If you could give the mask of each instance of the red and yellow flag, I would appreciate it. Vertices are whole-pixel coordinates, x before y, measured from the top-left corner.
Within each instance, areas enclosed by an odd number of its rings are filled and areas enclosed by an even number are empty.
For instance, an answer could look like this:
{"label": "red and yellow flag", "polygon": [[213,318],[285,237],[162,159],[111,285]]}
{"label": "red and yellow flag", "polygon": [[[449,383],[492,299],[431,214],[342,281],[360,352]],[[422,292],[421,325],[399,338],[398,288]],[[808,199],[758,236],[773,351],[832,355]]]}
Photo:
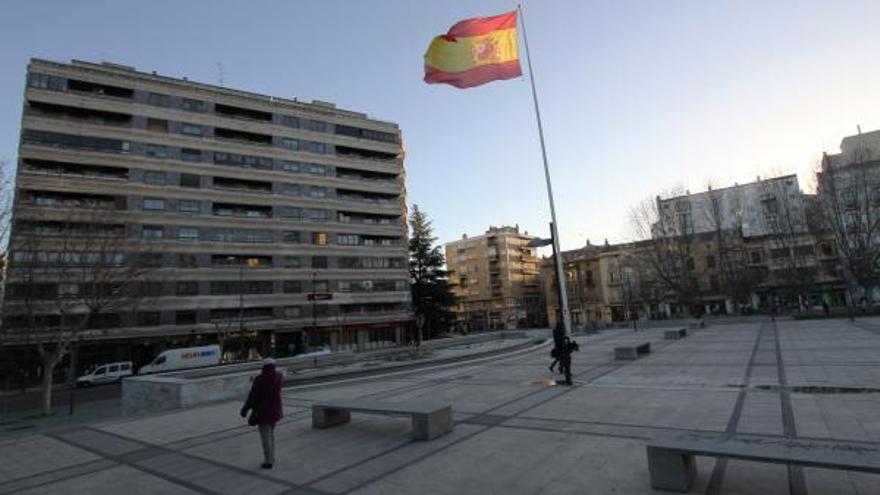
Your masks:
{"label": "red and yellow flag", "polygon": [[521,76],[522,72],[519,64],[516,27],[517,12],[513,11],[498,16],[463,20],[452,26],[447,34],[435,37],[431,43],[425,55],[425,74],[424,81],[428,83],[445,83],[460,88],[467,88],[481,85],[496,80],[510,79]]}

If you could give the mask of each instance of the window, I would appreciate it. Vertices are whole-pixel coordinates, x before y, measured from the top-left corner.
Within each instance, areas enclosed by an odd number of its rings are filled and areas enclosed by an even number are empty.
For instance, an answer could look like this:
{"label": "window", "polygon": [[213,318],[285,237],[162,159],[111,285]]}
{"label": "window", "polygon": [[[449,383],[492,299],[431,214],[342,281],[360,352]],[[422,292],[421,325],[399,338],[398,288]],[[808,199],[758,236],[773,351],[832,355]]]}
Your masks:
{"label": "window", "polygon": [[308,150],[310,153],[321,154],[325,154],[327,149],[326,143],[309,142],[308,146]]}
{"label": "window", "polygon": [[313,269],[324,269],[328,268],[328,258],[325,256],[313,256],[311,260]]}
{"label": "window", "polygon": [[202,112],[206,111],[206,105],[204,101],[186,98],[182,99],[182,107],[184,110],[198,112]]}
{"label": "window", "polygon": [[327,175],[327,168],[325,165],[312,163],[308,163],[304,165],[306,165],[305,172],[314,175],[318,175],[323,176]]}
{"label": "window", "polygon": [[199,201],[195,200],[179,200],[178,204],[178,208],[179,212],[184,213],[200,213],[201,209]]}
{"label": "window", "polygon": [[282,138],[282,145],[283,147],[293,151],[299,151],[299,141],[295,139],[289,138]]}
{"label": "window", "polygon": [[145,151],[146,156],[163,159],[169,157],[168,148],[165,146],[151,144],[147,144]]}
{"label": "window", "polygon": [[218,228],[210,232],[209,237],[210,241],[225,242],[273,242],[273,232],[268,230],[250,229]]}
{"label": "window", "polygon": [[308,221],[313,222],[321,222],[321,223],[329,221],[331,217],[330,211],[321,209],[309,209],[307,216]]}
{"label": "window", "polygon": [[142,239],[151,240],[162,239],[164,236],[164,226],[143,225],[142,228]]}
{"label": "window", "polygon": [[241,155],[233,153],[214,152],[214,163],[219,164],[230,165],[249,168],[271,169],[273,166],[273,162],[271,158],[260,157],[247,155]]}
{"label": "window", "polygon": [[181,159],[185,161],[202,161],[202,154],[201,150],[188,148],[181,148]]}
{"label": "window", "polygon": [[300,128],[300,120],[297,116],[284,115],[280,115],[280,122],[282,125],[294,128]]}
{"label": "window", "polygon": [[188,253],[178,253],[176,258],[176,266],[182,268],[198,268],[198,258],[196,254]]}
{"label": "window", "polygon": [[281,193],[285,195],[294,196],[300,196],[300,186],[297,184],[291,184],[285,183],[282,184]]}
{"label": "window", "polygon": [[197,315],[196,311],[190,310],[181,310],[175,312],[175,325],[193,325],[197,323]]}
{"label": "window", "polygon": [[308,130],[316,132],[327,132],[328,126],[326,122],[319,121],[315,120],[308,120]]}
{"label": "window", "polygon": [[302,293],[302,281],[298,280],[289,280],[283,282],[283,293]]}
{"label": "window", "polygon": [[41,89],[47,89],[55,91],[64,91],[66,88],[66,84],[64,79],[59,77],[36,73],[31,73],[29,76],[28,83],[30,87]]}
{"label": "window", "polygon": [[303,261],[301,257],[295,256],[285,256],[282,261],[282,266],[285,268],[303,268]]}
{"label": "window", "polygon": [[148,118],[147,123],[146,129],[151,132],[168,133],[168,121],[160,119]]}
{"label": "window", "polygon": [[325,281],[315,281],[312,288],[312,292],[319,293],[324,293],[329,292],[329,282]]}
{"label": "window", "polygon": [[181,123],[180,132],[185,135],[196,136],[203,136],[203,129],[201,125],[186,123]]}
{"label": "window", "polygon": [[360,245],[360,236],[356,234],[337,234],[337,244],[342,245]]}
{"label": "window", "polygon": [[181,174],[180,179],[180,187],[196,188],[200,188],[200,176],[193,174]]}
{"label": "window", "polygon": [[198,295],[199,291],[198,282],[194,281],[178,281],[176,284],[176,292],[175,292],[177,296],[193,296]]}
{"label": "window", "polygon": [[151,312],[141,312],[137,313],[137,326],[158,326],[160,323],[160,313],[155,311]]}
{"label": "window", "polygon": [[288,172],[299,173],[302,169],[302,164],[299,162],[285,161],[281,161],[279,165],[280,169]]}
{"label": "window", "polygon": [[144,182],[148,184],[155,185],[166,185],[166,176],[165,172],[153,171],[145,171],[144,174]]}
{"label": "window", "polygon": [[820,244],[820,251],[823,257],[824,256],[833,256],[834,254],[834,249],[832,243],[828,242],[824,242]]}
{"label": "window", "polygon": [[324,232],[311,232],[311,244],[316,245],[322,246],[327,245],[328,241],[328,234]]}
{"label": "window", "polygon": [[165,200],[160,198],[143,198],[143,210],[150,211],[164,211],[166,208],[165,204]]}
{"label": "window", "polygon": [[763,259],[763,253],[760,251],[751,251],[750,253],[750,257],[751,263],[761,263]]}
{"label": "window", "polygon": [[707,255],[706,258],[706,266],[709,268],[715,268],[716,266],[716,261],[714,255]]}
{"label": "window", "polygon": [[298,231],[283,231],[282,241],[286,243],[302,243],[302,238],[301,233]]}
{"label": "window", "polygon": [[286,318],[298,318],[302,316],[302,308],[298,306],[287,306],[283,308],[283,316]]}
{"label": "window", "polygon": [[320,186],[310,186],[309,191],[309,196],[315,198],[323,198],[327,197],[327,188]]}
{"label": "window", "polygon": [[170,97],[167,95],[155,93],[150,93],[148,97],[148,103],[155,106],[166,107],[170,107]]}
{"label": "window", "polygon": [[179,227],[178,229],[177,236],[178,240],[187,241],[199,241],[199,229],[195,227]]}
{"label": "window", "polygon": [[302,220],[303,216],[303,212],[302,208],[294,207],[280,207],[278,211],[278,215],[282,218],[300,220]]}

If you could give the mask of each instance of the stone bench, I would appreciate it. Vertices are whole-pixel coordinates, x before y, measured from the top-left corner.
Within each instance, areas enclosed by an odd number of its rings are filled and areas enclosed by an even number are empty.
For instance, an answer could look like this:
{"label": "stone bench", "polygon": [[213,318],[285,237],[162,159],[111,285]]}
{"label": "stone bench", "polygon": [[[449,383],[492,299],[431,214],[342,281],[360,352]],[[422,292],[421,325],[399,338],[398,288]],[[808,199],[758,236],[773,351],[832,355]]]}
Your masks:
{"label": "stone bench", "polygon": [[312,405],[312,422],[313,428],[324,429],[349,422],[351,412],[356,412],[400,416],[412,416],[413,436],[415,440],[430,440],[450,432],[453,428],[452,419],[452,409],[450,404],[422,401],[400,402],[392,402],[360,399],[316,403]]}
{"label": "stone bench", "polygon": [[635,345],[615,347],[614,350],[616,360],[635,360],[641,355],[650,353],[651,351],[649,341],[641,344]]}
{"label": "stone bench", "polygon": [[655,438],[646,444],[651,486],[656,489],[680,492],[687,492],[697,474],[694,455],[719,457],[749,461],[799,465],[808,467],[876,473],[880,473],[880,445],[874,444],[827,440],[802,439],[749,434],[705,433],[694,432]]}
{"label": "stone bench", "polygon": [[667,330],[664,333],[664,340],[676,340],[687,337],[687,328],[679,328],[681,329]]}

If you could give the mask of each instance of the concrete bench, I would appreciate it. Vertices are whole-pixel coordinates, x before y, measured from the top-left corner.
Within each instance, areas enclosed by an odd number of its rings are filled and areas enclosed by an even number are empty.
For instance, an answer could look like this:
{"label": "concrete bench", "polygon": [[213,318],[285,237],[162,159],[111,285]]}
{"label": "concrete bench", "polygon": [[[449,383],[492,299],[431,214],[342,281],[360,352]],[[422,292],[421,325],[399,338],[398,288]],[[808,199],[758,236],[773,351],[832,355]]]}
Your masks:
{"label": "concrete bench", "polygon": [[651,351],[649,341],[638,345],[622,346],[614,348],[615,358],[617,360],[635,360],[641,355],[650,353]]}
{"label": "concrete bench", "polygon": [[681,329],[667,330],[664,333],[664,340],[676,340],[687,337],[687,328],[679,328]]}
{"label": "concrete bench", "polygon": [[376,414],[412,416],[413,436],[415,440],[430,440],[448,433],[452,430],[452,409],[450,404],[423,401],[401,402],[389,402],[359,399],[354,400],[323,402],[312,404],[312,423],[314,428],[324,429],[349,422],[351,412],[356,412]]}
{"label": "concrete bench", "polygon": [[828,440],[803,439],[751,434],[701,433],[695,432],[656,438],[647,443],[647,452],[651,484],[656,489],[680,492],[688,492],[697,473],[693,455],[719,457],[749,461],[799,465],[808,467],[876,473],[880,473],[880,446],[871,444]]}

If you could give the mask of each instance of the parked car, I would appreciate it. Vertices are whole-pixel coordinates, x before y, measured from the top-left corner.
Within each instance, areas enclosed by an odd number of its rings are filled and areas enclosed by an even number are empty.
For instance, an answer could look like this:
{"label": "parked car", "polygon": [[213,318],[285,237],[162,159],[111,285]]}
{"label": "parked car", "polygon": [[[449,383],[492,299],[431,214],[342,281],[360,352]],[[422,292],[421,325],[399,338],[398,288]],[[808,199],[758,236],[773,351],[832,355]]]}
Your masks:
{"label": "parked car", "polygon": [[141,367],[138,371],[139,375],[180,370],[201,367],[217,365],[220,363],[221,353],[219,344],[206,346],[172,349],[166,350],[162,352],[150,363]]}
{"label": "parked car", "polygon": [[133,366],[131,361],[109,363],[100,365],[90,372],[77,378],[75,383],[77,387],[82,387],[91,386],[108,383],[113,383],[121,381],[123,377],[130,376],[133,374]]}

